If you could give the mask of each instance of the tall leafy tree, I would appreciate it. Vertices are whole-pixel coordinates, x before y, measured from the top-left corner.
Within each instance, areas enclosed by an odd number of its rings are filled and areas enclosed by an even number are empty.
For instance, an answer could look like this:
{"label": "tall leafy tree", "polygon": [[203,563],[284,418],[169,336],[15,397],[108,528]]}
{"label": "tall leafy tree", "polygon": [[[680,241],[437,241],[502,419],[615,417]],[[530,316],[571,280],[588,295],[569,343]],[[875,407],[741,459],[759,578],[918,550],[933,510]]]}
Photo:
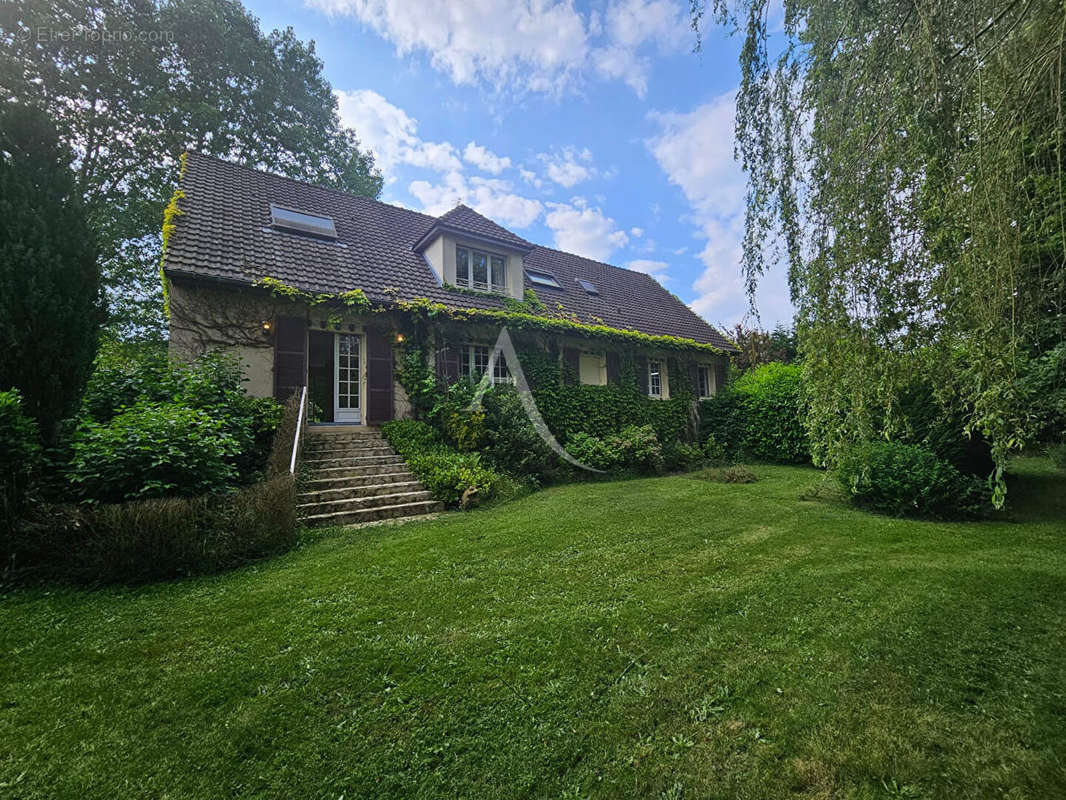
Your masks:
{"label": "tall leafy tree", "polygon": [[742,81],[737,100],[737,150],[749,180],[743,266],[752,289],[767,265],[783,257],[788,264],[812,406],[809,418],[816,460],[831,465],[850,441],[893,435],[901,421],[899,401],[905,387],[922,378],[932,382],[945,409],[966,408],[969,428],[989,436],[1000,471],[1010,450],[1032,440],[1038,401],[1018,378],[1066,335],[1066,208],[1064,204],[1064,54],[1066,15],[1062,0],[874,0],[859,3],[834,0],[784,0],[781,20],[768,0],[717,0],[710,6],[694,0],[696,28],[710,19],[743,30]]}
{"label": "tall leafy tree", "polygon": [[0,110],[0,390],[20,389],[28,414],[37,419],[45,439],[54,437],[57,423],[75,410],[91,368],[104,315],[97,247],[70,167],[71,153],[59,142],[55,129],[43,113],[24,106],[7,105]]}
{"label": "tall leafy tree", "polygon": [[76,183],[99,235],[106,285],[116,332],[122,337],[161,336],[164,326],[158,269],[162,215],[178,173],[177,160],[186,148],[365,196],[377,196],[383,183],[370,154],[361,149],[353,131],[340,125],[334,96],[312,44],[299,41],[291,29],[263,34],[256,20],[235,0],[29,0],[1,5],[0,92],[6,100],[44,109],[52,116],[62,141],[74,150]]}

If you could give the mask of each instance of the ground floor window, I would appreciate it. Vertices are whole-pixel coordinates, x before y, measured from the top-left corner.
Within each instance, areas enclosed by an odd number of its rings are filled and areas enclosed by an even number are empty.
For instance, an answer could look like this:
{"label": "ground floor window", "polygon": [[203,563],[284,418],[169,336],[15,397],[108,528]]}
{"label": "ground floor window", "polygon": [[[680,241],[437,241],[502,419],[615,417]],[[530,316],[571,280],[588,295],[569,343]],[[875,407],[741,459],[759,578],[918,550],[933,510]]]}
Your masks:
{"label": "ground floor window", "polygon": [[582,352],[579,358],[579,375],[581,384],[590,385],[606,385],[607,381],[606,374],[606,363],[604,353],[588,353]]}
{"label": "ground floor window", "polygon": [[701,365],[697,367],[698,385],[698,392],[700,400],[714,396],[716,388],[713,375],[713,366]]}
{"label": "ground floor window", "polygon": [[648,394],[652,397],[663,397],[662,363],[659,361],[649,360],[648,365]]}
{"label": "ground floor window", "polygon": [[[467,344],[460,347],[460,374],[477,382],[489,370],[490,348],[484,345]],[[513,379],[510,373],[502,353],[499,353],[493,366],[492,383],[513,383]]]}

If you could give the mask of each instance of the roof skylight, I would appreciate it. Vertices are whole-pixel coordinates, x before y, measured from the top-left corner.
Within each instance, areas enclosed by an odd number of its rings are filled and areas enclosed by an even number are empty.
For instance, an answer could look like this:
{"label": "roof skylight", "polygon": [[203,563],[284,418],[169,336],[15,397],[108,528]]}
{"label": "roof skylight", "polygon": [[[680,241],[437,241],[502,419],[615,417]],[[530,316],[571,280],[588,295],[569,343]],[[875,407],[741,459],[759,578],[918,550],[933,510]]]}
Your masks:
{"label": "roof skylight", "polygon": [[275,227],[297,232],[333,239],[338,238],[332,218],[300,211],[293,209],[271,204],[272,223]]}
{"label": "roof skylight", "polygon": [[576,281],[589,295],[598,295],[599,293],[597,287],[590,281],[585,279],[577,278]]}
{"label": "roof skylight", "polygon": [[562,288],[555,277],[549,273],[526,269],[526,274],[531,282],[538,285],[555,288]]}

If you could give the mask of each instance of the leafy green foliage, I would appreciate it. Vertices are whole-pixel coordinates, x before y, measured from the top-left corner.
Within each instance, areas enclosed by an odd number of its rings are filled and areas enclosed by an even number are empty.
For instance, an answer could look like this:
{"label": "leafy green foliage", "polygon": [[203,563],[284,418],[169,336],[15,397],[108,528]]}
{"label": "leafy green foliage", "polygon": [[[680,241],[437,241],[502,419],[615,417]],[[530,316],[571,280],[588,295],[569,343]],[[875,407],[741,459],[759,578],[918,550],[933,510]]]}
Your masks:
{"label": "leafy green foliage", "polygon": [[86,583],[138,583],[222,571],[289,548],[295,543],[297,530],[295,482],[288,474],[225,495],[139,500],[117,504],[89,505],[41,505],[20,528],[12,548],[16,562],[49,576]]}
{"label": "leafy green foliage", "polygon": [[937,518],[969,518],[985,516],[991,511],[990,492],[982,482],[962,474],[953,466],[929,451],[916,446],[889,442],[873,442],[856,445],[841,459],[836,471],[837,480],[857,506],[893,516],[911,516]]}
{"label": "leafy green foliage", "polygon": [[0,392],[0,528],[7,532],[24,508],[26,494],[32,478],[36,471],[40,453],[37,424],[23,412],[21,397],[17,391]]}
{"label": "leafy green foliage", "polygon": [[681,441],[665,442],[663,448],[664,469],[669,472],[686,471],[699,467],[707,460],[704,450],[695,444]]}
{"label": "leafy green foliage", "polygon": [[605,471],[613,471],[621,467],[621,454],[610,443],[598,437],[582,432],[577,432],[570,437],[566,446],[567,451],[579,461],[591,467]]}
{"label": "leafy green foliage", "polygon": [[237,440],[225,431],[222,421],[212,418],[207,412],[174,403],[160,404],[142,401],[102,423],[87,419],[80,423],[73,439],[73,455],[68,474],[81,496],[90,500],[108,502],[145,498],[203,494],[224,491],[237,482],[238,474],[233,462],[241,451]]}
{"label": "leafy green foliage", "polygon": [[25,411],[39,423],[41,434],[47,442],[55,441],[59,422],[75,410],[91,366],[104,316],[94,231],[90,228],[70,167],[71,153],[59,144],[54,127],[45,113],[8,103],[0,111],[0,390],[18,388],[22,394]]}
{"label": "leafy green foliage", "polygon": [[739,322],[731,328],[721,326],[722,333],[739,348],[740,352],[732,356],[732,363],[738,373],[742,374],[752,367],[774,362],[790,364],[796,361],[798,356],[798,347],[795,329],[778,324],[771,331]]}
{"label": "leafy green foliage", "polygon": [[541,484],[561,479],[567,470],[537,432],[527,416],[515,387],[507,384],[495,385],[482,399],[485,431],[481,452],[498,471],[508,474],[528,484]]}
{"label": "leafy green foliage", "polygon": [[663,471],[664,466],[663,449],[652,425],[631,425],[624,428],[610,440],[611,447],[618,452],[620,463],[627,468],[643,474],[657,474]]}
{"label": "leafy green foliage", "polygon": [[1049,446],[1048,451],[1049,458],[1056,467],[1061,470],[1066,470],[1066,444],[1060,443]]}
{"label": "leafy green foliage", "polygon": [[[966,428],[988,438],[996,465],[996,502],[1003,500],[1006,456],[1039,436],[1041,397],[1024,389],[1024,369],[1066,339],[1066,138],[1063,134],[1063,11],[1061,2],[944,2],[929,7],[895,3],[783,2],[783,31],[772,30],[765,0],[713,3],[716,21],[744,33],[741,86],[737,96],[737,150],[749,180],[743,265],[751,297],[763,272],[785,253],[810,401],[809,426],[815,463],[832,466],[853,443],[891,437],[901,396],[917,381],[926,381],[964,410]],[[698,27],[706,4],[696,1],[692,20]]]}
{"label": "leafy green foliage", "polygon": [[441,440],[434,428],[427,423],[416,420],[394,420],[382,425],[382,434],[404,459],[408,466],[435,498],[450,507],[464,507],[491,499],[501,484],[501,476],[484,465],[480,454],[457,452]]}
{"label": "leafy green foliage", "polygon": [[[159,220],[174,187],[179,155],[187,149],[253,166],[267,166],[280,174],[361,195],[377,196],[383,183],[370,154],[361,149],[353,131],[340,125],[335,98],[313,44],[299,41],[291,28],[264,33],[256,20],[237,0],[156,0],[152,2],[100,2],[93,0],[61,3],[32,0],[10,6],[6,27],[11,34],[0,38],[0,90],[18,105],[37,107],[54,115],[62,142],[79,154],[76,191],[85,201],[101,244],[114,330],[123,337],[163,336],[165,324],[157,266],[160,257]],[[78,35],[37,40],[36,30],[111,32],[122,36],[111,42]]]}
{"label": "leafy green foliage", "polygon": [[226,462],[234,467],[234,481],[248,484],[256,479],[266,463],[283,411],[281,405],[272,399],[249,397],[244,390],[239,361],[235,355],[216,351],[205,354],[192,364],[173,362],[162,347],[151,345],[134,346],[111,344],[101,350],[83,398],[82,417],[97,423],[106,424],[115,416],[141,403],[176,406],[201,411],[218,423],[219,430],[236,443],[236,452],[226,456]]}
{"label": "leafy green foliage", "polygon": [[744,455],[759,459],[781,463],[802,463],[809,460],[810,452],[804,423],[805,401],[801,368],[795,365],[769,363],[749,370],[730,386],[700,403],[701,436],[707,456],[713,461],[733,461]]}
{"label": "leafy green foliage", "polygon": [[747,484],[757,482],[759,477],[748,467],[741,465],[733,465],[725,467],[711,467],[692,476],[698,479],[727,484]]}

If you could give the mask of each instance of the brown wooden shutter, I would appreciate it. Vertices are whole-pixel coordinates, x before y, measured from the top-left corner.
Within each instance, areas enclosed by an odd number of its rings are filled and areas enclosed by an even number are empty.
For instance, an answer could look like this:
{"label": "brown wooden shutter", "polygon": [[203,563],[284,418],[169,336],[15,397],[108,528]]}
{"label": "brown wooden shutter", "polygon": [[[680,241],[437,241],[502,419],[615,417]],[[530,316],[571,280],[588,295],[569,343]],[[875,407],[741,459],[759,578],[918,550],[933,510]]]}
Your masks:
{"label": "brown wooden shutter", "polygon": [[563,348],[564,382],[571,384],[576,384],[580,382],[580,351],[574,348]]}
{"label": "brown wooden shutter", "polygon": [[393,351],[390,337],[381,332],[367,330],[367,424],[380,424],[393,419],[394,411]]}
{"label": "brown wooden shutter", "polygon": [[459,378],[459,352],[456,347],[446,346],[437,350],[436,355],[436,371],[438,380],[447,385],[457,382]]}
{"label": "brown wooden shutter", "polygon": [[637,387],[639,392],[644,395],[648,395],[649,386],[648,385],[648,360],[646,356],[639,355],[634,358],[636,373]]}
{"label": "brown wooden shutter", "polygon": [[278,316],[275,320],[274,365],[274,397],[283,402],[305,385],[306,375],[306,320],[301,317]]}
{"label": "brown wooden shutter", "polygon": [[607,351],[606,356],[606,364],[607,380],[608,384],[616,384],[620,383],[621,373],[620,355],[614,351]]}

